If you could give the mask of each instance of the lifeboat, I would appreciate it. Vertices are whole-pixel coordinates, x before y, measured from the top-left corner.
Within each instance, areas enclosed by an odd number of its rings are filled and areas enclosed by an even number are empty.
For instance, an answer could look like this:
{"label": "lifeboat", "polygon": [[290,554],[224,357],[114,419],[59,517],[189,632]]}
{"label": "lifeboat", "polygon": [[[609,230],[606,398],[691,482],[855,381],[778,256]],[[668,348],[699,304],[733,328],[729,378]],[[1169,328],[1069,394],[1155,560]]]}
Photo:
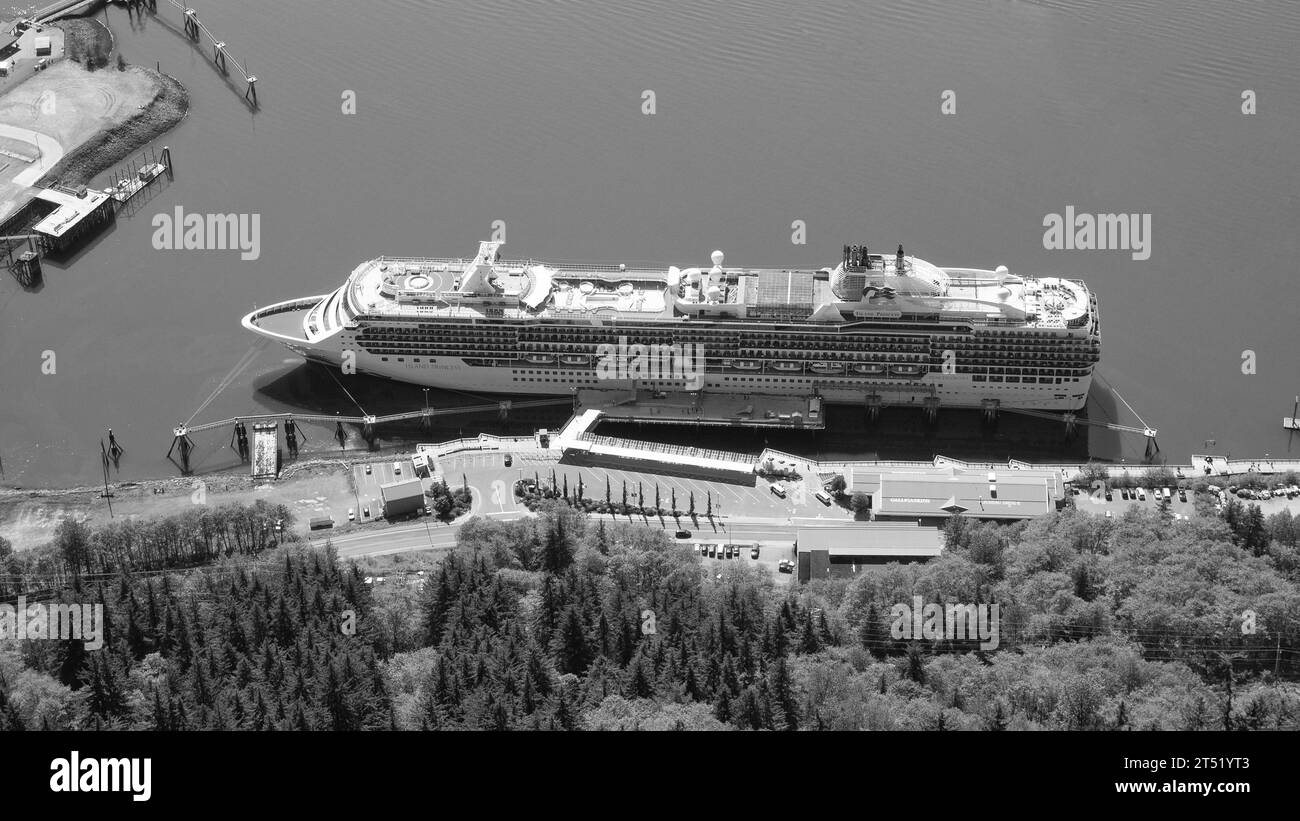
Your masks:
{"label": "lifeboat", "polygon": [[854,373],[866,375],[879,375],[885,373],[886,369],[885,365],[874,363],[857,363],[851,366]]}
{"label": "lifeboat", "polygon": [[816,373],[827,374],[837,374],[843,372],[843,363],[837,362],[815,362],[810,365],[811,370]]}
{"label": "lifeboat", "polygon": [[564,354],[560,356],[560,364],[571,366],[585,366],[590,364],[590,357],[586,354]]}
{"label": "lifeboat", "polygon": [[921,366],[913,364],[895,364],[890,367],[890,373],[899,376],[916,376],[922,374]]}
{"label": "lifeboat", "polygon": [[544,353],[528,353],[523,355],[524,361],[530,364],[539,365],[545,365],[554,364],[555,360],[555,355]]}
{"label": "lifeboat", "polygon": [[803,363],[786,361],[776,361],[772,366],[774,370],[782,372],[801,372],[803,369]]}
{"label": "lifeboat", "polygon": [[755,371],[760,370],[762,366],[761,363],[753,360],[731,360],[730,363],[733,368],[744,371]]}

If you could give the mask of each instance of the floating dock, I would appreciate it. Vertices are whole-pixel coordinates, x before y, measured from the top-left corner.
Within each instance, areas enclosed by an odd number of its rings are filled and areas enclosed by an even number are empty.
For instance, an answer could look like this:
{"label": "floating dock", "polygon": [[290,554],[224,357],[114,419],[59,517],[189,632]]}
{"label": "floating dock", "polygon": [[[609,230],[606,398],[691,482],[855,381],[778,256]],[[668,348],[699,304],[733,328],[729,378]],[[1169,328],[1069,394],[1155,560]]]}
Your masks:
{"label": "floating dock", "polygon": [[585,388],[576,393],[575,417],[589,410],[598,411],[605,421],[634,423],[821,430],[825,425],[821,397],[760,394],[714,394],[702,392]]}

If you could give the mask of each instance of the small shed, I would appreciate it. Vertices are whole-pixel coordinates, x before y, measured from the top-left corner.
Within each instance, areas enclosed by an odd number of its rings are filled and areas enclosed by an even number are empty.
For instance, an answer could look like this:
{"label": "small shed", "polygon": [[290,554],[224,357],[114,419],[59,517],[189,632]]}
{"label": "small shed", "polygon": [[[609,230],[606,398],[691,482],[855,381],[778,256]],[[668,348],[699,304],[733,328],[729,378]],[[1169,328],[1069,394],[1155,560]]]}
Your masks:
{"label": "small shed", "polygon": [[44,35],[34,38],[34,47],[36,56],[48,56],[52,54],[52,45],[50,37]]}

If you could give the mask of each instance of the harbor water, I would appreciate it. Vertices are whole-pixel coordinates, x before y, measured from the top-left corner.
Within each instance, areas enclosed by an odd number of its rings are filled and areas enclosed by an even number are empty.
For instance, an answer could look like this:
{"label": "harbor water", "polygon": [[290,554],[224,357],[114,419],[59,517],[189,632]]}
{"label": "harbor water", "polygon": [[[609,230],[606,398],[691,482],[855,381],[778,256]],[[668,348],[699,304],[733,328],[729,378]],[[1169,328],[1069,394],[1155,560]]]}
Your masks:
{"label": "harbor water", "polygon": [[[165,457],[174,425],[265,411],[388,413],[421,407],[421,389],[359,378],[348,384],[241,329],[240,318],[257,305],[333,290],[356,264],[374,255],[469,255],[503,223],[509,256],[704,265],[717,247],[732,265],[835,266],[846,242],[911,253],[935,263],[1085,279],[1100,298],[1103,347],[1099,372],[1133,409],[1101,387],[1088,416],[1159,429],[1160,451],[1177,464],[1200,452],[1283,458],[1291,446],[1280,423],[1300,386],[1300,303],[1295,298],[1300,181],[1294,138],[1300,123],[1300,6],[1288,0],[1103,2],[1099,0],[840,0],[792,5],[773,0],[578,2],[264,2],[228,0],[199,8],[202,19],[258,77],[259,111],[181,33],[179,11],[160,2],[158,18],[133,19],[115,5],[106,14],[124,57],[178,77],[192,95],[188,119],[161,139],[176,157],[176,180],[150,189],[70,261],[45,261],[42,285],[32,289],[0,275],[0,452],[6,485],[37,487],[92,484],[100,480],[100,440],[110,426],[127,452],[113,478],[124,481],[177,475]],[[899,438],[872,432],[853,409],[835,411],[836,431],[791,445],[832,459],[954,451],[961,437],[927,435],[903,418]],[[979,440],[978,425],[962,418],[982,456],[1142,460],[1143,437],[1100,431],[1054,455],[1054,432],[1006,433],[1007,416],[997,439]],[[157,248],[155,217],[182,213],[259,215],[257,252]],[[1070,250],[1046,247],[1044,220],[1068,212],[1149,218],[1148,249]],[[408,435],[441,439],[488,428],[557,427],[568,413],[558,410],[441,418],[435,430]],[[238,464],[224,429],[195,436],[200,472]],[[306,426],[309,451],[334,447],[330,426]],[[480,404],[481,397],[431,390],[431,404]]]}

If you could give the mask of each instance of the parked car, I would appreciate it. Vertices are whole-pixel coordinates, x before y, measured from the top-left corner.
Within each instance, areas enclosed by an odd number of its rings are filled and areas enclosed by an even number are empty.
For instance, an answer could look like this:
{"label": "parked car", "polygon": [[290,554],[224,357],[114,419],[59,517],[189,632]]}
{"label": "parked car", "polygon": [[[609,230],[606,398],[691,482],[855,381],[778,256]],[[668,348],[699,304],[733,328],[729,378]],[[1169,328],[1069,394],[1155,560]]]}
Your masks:
{"label": "parked car", "polygon": [[394,473],[397,475],[401,475],[402,471],[400,462],[394,462],[393,465]]}
{"label": "parked car", "polygon": [[1113,501],[1113,495],[1112,491],[1108,489],[1105,493],[1105,500],[1108,502]]}
{"label": "parked car", "polygon": [[504,466],[508,468],[512,466],[513,462],[511,454],[506,454],[504,460]]}
{"label": "parked car", "polygon": [[702,553],[702,547],[701,543],[693,543],[693,551],[698,555]]}
{"label": "parked car", "polygon": [[371,514],[368,505],[363,508],[363,518],[369,518]]}
{"label": "parked car", "polygon": [[1187,502],[1187,496],[1186,489],[1180,488],[1178,492],[1179,502]]}
{"label": "parked car", "polygon": [[689,539],[692,535],[689,530],[678,530],[675,535],[677,539]]}
{"label": "parked car", "polygon": [[368,463],[365,466],[365,475],[372,475],[372,465]]}
{"label": "parked car", "polygon": [[1121,496],[1122,500],[1129,500],[1130,497],[1128,488],[1121,488]]}
{"label": "parked car", "polygon": [[751,550],[751,559],[757,560],[760,556],[760,547],[756,544]]}
{"label": "parked car", "polygon": [[780,498],[786,498],[787,494],[786,490],[783,484],[778,482],[771,485],[771,492]]}
{"label": "parked car", "polygon": [[792,573],[794,568],[794,563],[789,560],[781,560],[778,565],[779,572],[786,573]]}
{"label": "parked car", "polygon": [[830,506],[832,503],[832,498],[825,490],[819,490],[815,495],[818,500],[825,506]]}
{"label": "parked car", "polygon": [[355,512],[353,508],[349,508],[347,514],[349,522],[355,521]]}
{"label": "parked car", "polygon": [[717,543],[710,543],[708,546],[708,556],[711,558],[717,558]]}
{"label": "parked car", "polygon": [[1146,500],[1146,493],[1144,488],[1138,488],[1137,492],[1139,500],[1144,501]]}

